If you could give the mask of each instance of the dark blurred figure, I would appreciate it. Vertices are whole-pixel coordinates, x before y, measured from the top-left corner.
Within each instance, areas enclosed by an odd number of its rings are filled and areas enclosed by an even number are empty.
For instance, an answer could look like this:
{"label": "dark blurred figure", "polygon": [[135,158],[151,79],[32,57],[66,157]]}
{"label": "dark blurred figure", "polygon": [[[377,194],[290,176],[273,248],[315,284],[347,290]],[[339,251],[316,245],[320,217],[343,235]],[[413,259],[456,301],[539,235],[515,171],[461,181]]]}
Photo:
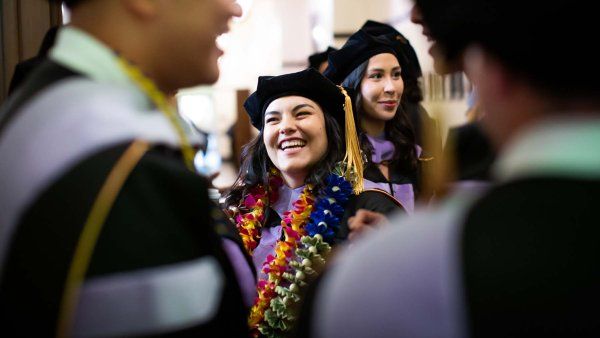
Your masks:
{"label": "dark blurred figure", "polygon": [[448,133],[447,139],[443,154],[447,161],[452,165],[453,171],[453,180],[460,181],[468,181],[489,182],[491,179],[491,169],[496,157],[496,152],[481,124],[481,121],[485,115],[479,103],[475,101],[467,112],[467,123],[450,129]]}
{"label": "dark blurred figure", "polygon": [[50,28],[47,32],[44,37],[38,53],[35,57],[25,60],[21,62],[16,65],[14,73],[10,83],[9,88],[8,95],[15,91],[31,72],[45,60],[50,49],[54,44],[59,26],[55,26]]}
{"label": "dark blurred figure", "polygon": [[[312,307],[311,322],[306,329],[311,337],[449,337],[600,337],[600,323],[594,310],[600,302],[600,233],[597,208],[600,195],[600,85],[591,80],[599,76],[598,54],[587,47],[598,35],[589,25],[597,14],[592,3],[560,0],[543,3],[503,0],[416,0],[413,18],[420,18],[424,33],[434,41],[431,53],[438,62],[463,59],[465,72],[477,89],[480,103],[486,114],[482,124],[499,156],[493,167],[495,183],[484,192],[462,191],[437,206],[408,218],[391,219],[391,224],[338,255],[335,264],[324,276]],[[556,52],[563,41],[569,41],[570,51],[562,53]]]}
{"label": "dark blurred figure", "polygon": [[255,296],[255,280],[251,265],[235,227],[211,199],[209,182],[195,169],[193,160],[199,141],[186,121],[180,117],[169,102],[171,94],[182,88],[217,82],[219,75],[218,58],[224,53],[217,47],[216,38],[228,31],[230,19],[241,16],[241,7],[233,0],[140,1],[136,0],[64,0],[71,13],[71,23],[59,29],[56,40],[47,57],[26,79],[0,108],[0,318],[0,337],[245,337],[247,332],[247,311]]}
{"label": "dark blurred figure", "polygon": [[315,53],[309,56],[308,60],[310,69],[311,68],[318,70],[322,75],[328,66],[328,57],[330,53],[337,50],[336,48],[330,46],[324,51]]}
{"label": "dark blurred figure", "polygon": [[479,123],[475,122],[471,122],[460,126],[449,129],[446,146],[444,149],[444,157],[452,159],[454,167],[454,178],[458,181],[487,181],[491,180],[491,169],[495,156],[495,152],[488,138]]}

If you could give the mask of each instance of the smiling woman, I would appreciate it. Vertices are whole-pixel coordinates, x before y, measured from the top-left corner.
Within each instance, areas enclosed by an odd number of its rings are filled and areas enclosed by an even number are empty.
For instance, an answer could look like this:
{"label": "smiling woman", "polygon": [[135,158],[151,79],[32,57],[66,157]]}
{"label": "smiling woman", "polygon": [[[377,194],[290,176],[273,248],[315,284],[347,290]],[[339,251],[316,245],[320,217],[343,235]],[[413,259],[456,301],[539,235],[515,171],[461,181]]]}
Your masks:
{"label": "smiling woman", "polygon": [[254,336],[283,336],[292,329],[302,290],[316,276],[316,272],[324,263],[331,246],[347,237],[347,222],[349,206],[356,204],[357,196],[362,190],[362,163],[350,100],[344,88],[336,86],[314,69],[308,69],[300,72],[273,77],[265,76],[259,78],[257,91],[248,98],[244,105],[254,126],[260,131],[259,135],[243,149],[241,174],[227,196],[225,204],[255,265],[258,278],[257,290],[258,296],[250,314],[249,323]]}
{"label": "smiling woman", "polygon": [[[353,121],[351,110],[346,113],[346,94],[314,69],[309,69],[301,72],[274,77],[264,76],[259,78],[257,90],[244,104],[254,126],[260,131],[259,135],[243,149],[241,174],[227,196],[226,204],[257,270],[258,279],[257,290],[258,296],[249,316],[250,329],[254,335],[277,336],[292,329],[295,304],[301,300],[297,293],[315,275],[313,269],[323,264],[325,255],[336,240],[344,213],[344,209],[354,191],[351,182],[361,182],[361,169],[348,164],[362,164],[359,160],[352,161],[353,154],[347,154],[345,163],[340,126]],[[357,142],[356,133],[347,133],[348,137]]]}
{"label": "smiling woman", "polygon": [[380,23],[369,21],[358,31],[352,35],[340,50],[332,52],[329,59],[330,66],[324,74],[332,80],[352,89],[354,94],[353,100],[357,118],[361,147],[367,158],[364,174],[366,188],[382,190],[390,194],[401,203],[407,212],[412,213],[415,206],[415,201],[420,191],[419,177],[421,148],[416,144],[415,131],[405,110],[407,102],[403,95],[406,78],[407,85],[417,72],[409,60],[406,50],[406,40],[393,27]]}
{"label": "smiling woman", "polygon": [[[348,235],[347,221],[352,209],[364,195],[362,191],[362,158],[359,150],[352,109],[352,104],[344,88],[335,85],[314,69],[308,69],[300,72],[273,77],[265,76],[259,78],[257,91],[248,98],[244,105],[254,126],[260,131],[259,135],[243,148],[242,165],[237,181],[227,196],[225,204],[255,265],[257,276],[257,297],[249,317],[250,329],[254,336],[280,337],[286,335],[293,328],[303,289],[317,276],[316,272],[323,266],[331,246],[346,239]],[[389,199],[378,202],[378,208],[398,208]]]}

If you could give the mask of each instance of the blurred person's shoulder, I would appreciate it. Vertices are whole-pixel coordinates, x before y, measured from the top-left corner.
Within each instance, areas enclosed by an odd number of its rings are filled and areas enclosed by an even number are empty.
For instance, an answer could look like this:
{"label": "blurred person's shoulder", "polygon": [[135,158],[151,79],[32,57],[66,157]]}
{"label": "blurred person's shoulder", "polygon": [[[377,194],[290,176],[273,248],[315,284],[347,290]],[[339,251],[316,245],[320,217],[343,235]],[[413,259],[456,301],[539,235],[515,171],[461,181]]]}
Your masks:
{"label": "blurred person's shoulder", "polygon": [[[340,253],[331,270],[326,273],[317,295],[313,318],[321,318],[314,327],[318,337],[351,337],[366,336],[381,337],[414,336],[457,337],[464,333],[463,308],[460,280],[460,237],[465,214],[481,192],[464,192],[454,195],[438,207],[420,211],[409,217],[401,214],[391,217],[389,227],[376,231],[355,243]],[[361,318],[360,321],[349,321],[348,318]]]}

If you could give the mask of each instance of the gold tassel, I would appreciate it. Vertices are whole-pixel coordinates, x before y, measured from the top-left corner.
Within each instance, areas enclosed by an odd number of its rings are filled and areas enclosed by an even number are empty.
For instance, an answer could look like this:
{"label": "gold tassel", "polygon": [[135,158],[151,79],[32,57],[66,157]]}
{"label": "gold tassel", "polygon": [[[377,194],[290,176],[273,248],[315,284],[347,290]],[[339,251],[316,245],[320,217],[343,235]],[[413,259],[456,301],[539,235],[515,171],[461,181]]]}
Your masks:
{"label": "gold tassel", "polygon": [[346,151],[344,159],[346,166],[344,176],[348,181],[352,183],[353,189],[355,194],[359,194],[364,190],[363,173],[363,162],[361,150],[353,114],[352,102],[346,91],[342,86],[337,86],[345,97],[344,109],[345,111],[345,131]]}

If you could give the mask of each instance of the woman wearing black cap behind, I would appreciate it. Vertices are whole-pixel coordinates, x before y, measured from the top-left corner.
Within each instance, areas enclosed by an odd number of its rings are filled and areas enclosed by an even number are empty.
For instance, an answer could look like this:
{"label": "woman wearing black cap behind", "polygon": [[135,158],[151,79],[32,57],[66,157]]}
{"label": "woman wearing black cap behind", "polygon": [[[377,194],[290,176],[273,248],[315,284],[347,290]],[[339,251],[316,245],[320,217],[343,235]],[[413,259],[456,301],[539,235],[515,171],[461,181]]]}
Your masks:
{"label": "woman wearing black cap behind", "polygon": [[366,157],[367,162],[364,172],[365,189],[379,189],[387,192],[400,202],[406,211],[411,214],[414,209],[415,199],[419,191],[419,158],[422,149],[416,144],[415,133],[407,115],[400,104],[404,88],[402,73],[410,68],[406,57],[393,39],[386,35],[375,36],[362,29],[350,37],[344,46],[338,51],[332,53],[329,58],[329,67],[324,74],[333,81],[353,90],[354,96],[354,107],[362,150]]}
{"label": "woman wearing black cap behind", "polygon": [[[344,89],[337,86],[313,69],[274,77],[264,76],[259,78],[257,90],[244,104],[253,124],[261,133],[243,148],[241,173],[226,198],[225,205],[236,224],[248,252],[252,257],[258,276],[257,292],[258,296],[250,314],[249,323],[254,335],[275,336],[285,335],[291,328],[300,299],[298,294],[308,281],[316,277],[315,269],[324,264],[324,258],[331,245],[347,237],[345,210],[349,201],[354,201],[362,190],[362,161],[352,111],[352,104]],[[377,202],[381,208],[397,207],[390,200]]]}
{"label": "woman wearing black cap behind", "polygon": [[436,153],[441,147],[441,137],[436,120],[431,117],[421,103],[424,99],[424,95],[419,82],[423,75],[418,57],[415,50],[408,39],[392,26],[387,24],[371,20],[368,20],[360,29],[371,35],[387,39],[393,44],[402,61],[400,63],[402,69],[401,76],[404,83],[404,89],[402,95],[401,104],[408,116],[414,130],[417,143],[422,147],[426,142],[426,148],[423,150],[428,153]]}

